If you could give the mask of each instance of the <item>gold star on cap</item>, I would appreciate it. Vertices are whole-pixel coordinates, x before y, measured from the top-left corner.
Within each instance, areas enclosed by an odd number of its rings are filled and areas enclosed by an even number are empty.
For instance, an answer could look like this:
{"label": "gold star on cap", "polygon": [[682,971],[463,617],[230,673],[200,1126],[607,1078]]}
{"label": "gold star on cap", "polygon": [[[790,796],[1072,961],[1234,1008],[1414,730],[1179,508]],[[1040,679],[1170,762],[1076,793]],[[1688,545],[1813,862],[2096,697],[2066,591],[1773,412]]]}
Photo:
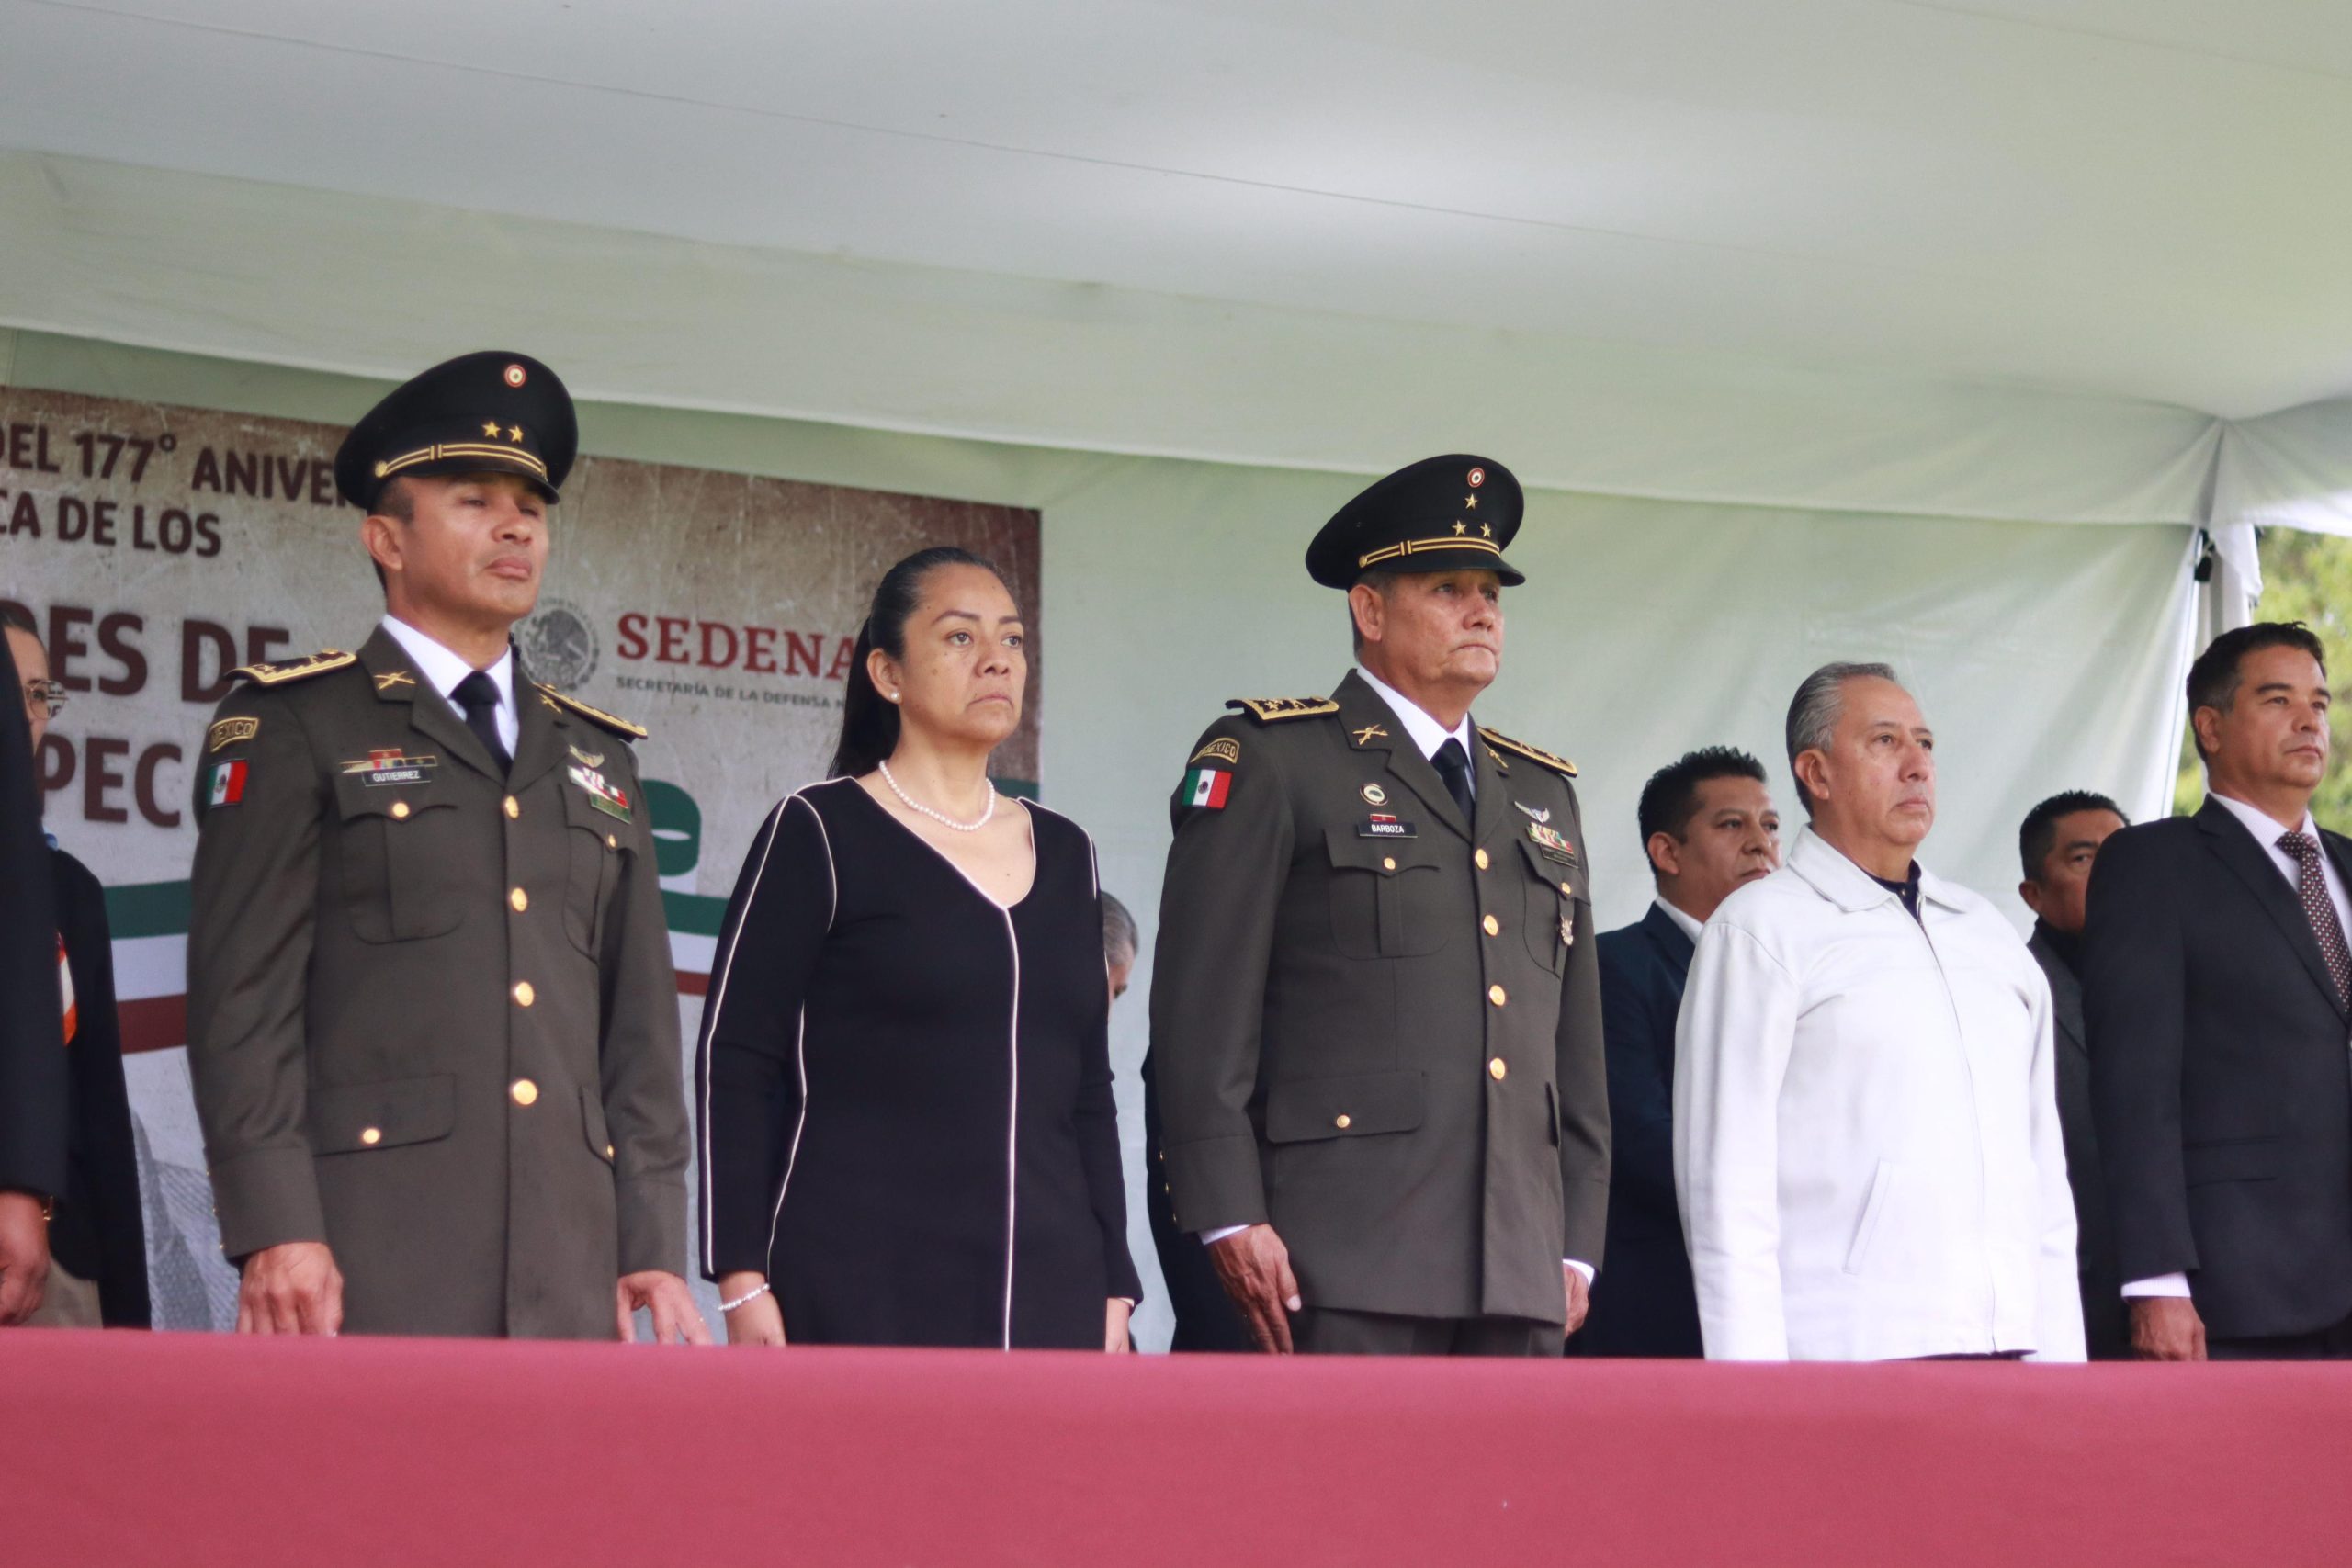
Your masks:
{"label": "gold star on cap", "polygon": [[1467,523],[1457,521],[1453,525],[1453,535],[1460,536],[1466,534]]}
{"label": "gold star on cap", "polygon": [[1475,510],[1478,503],[1478,497],[1475,493],[1465,497],[1464,502],[1465,508]]}
{"label": "gold star on cap", "polygon": [[524,433],[519,426],[511,426],[508,431],[508,436],[511,442],[518,443],[522,441]]}
{"label": "gold star on cap", "polygon": [[1487,538],[1492,538],[1492,530],[1491,525],[1481,524],[1481,536]]}
{"label": "gold star on cap", "polygon": [[483,427],[484,436],[495,438],[500,433],[501,427],[496,422],[487,422]]}

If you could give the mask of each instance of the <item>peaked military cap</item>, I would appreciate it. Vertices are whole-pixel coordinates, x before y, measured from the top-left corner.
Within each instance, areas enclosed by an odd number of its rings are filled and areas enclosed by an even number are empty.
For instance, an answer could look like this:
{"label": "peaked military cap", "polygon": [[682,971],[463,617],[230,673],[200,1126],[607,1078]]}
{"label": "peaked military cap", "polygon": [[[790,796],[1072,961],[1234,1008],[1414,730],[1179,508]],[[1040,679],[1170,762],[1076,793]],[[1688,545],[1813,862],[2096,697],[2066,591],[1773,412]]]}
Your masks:
{"label": "peaked military cap", "polygon": [[1516,586],[1525,580],[1500,554],[1517,534],[1523,515],[1523,493],[1514,476],[1499,463],[1473,455],[1456,454],[1426,458],[1392,473],[1359,493],[1324,525],[1306,551],[1306,565],[1315,582],[1346,590],[1368,571],[1430,572],[1476,570],[1496,570],[1505,585]]}
{"label": "peaked military cap", "polygon": [[527,479],[553,503],[577,453],[577,423],[570,394],[553,371],[537,360],[513,352],[484,351],[460,356],[426,370],[389,394],[352,428],[335,455],[335,478],[341,496],[364,510],[372,510],[384,484],[394,477],[508,471]]}

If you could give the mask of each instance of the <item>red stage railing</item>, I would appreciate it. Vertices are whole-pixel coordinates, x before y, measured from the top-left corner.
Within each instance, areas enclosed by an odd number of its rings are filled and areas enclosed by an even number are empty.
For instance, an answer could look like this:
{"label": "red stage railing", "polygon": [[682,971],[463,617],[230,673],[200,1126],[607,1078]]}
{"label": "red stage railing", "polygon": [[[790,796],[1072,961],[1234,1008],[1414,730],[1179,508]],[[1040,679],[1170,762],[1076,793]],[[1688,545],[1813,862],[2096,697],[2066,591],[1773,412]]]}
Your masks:
{"label": "red stage railing", "polygon": [[306,1342],[21,1331],[0,1334],[0,1551],[11,1564],[562,1564],[764,1568],[779,1564],[2246,1564],[2270,1568],[2352,1562],[2352,1367],[1738,1367],[1645,1363],[1380,1361],[817,1350],[775,1353],[375,1340]]}

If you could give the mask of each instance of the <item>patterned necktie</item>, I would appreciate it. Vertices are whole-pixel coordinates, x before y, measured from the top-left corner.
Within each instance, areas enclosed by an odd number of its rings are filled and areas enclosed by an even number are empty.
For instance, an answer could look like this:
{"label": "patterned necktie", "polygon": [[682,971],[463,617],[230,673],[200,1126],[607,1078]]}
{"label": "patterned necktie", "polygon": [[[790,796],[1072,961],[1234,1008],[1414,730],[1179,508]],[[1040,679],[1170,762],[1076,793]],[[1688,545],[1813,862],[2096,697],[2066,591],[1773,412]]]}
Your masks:
{"label": "patterned necktie", "polygon": [[466,724],[484,746],[503,773],[511,766],[511,757],[500,735],[495,717],[499,696],[496,684],[485,671],[477,671],[469,673],[458,683],[451,694],[463,712]]}
{"label": "patterned necktie", "polygon": [[2276,843],[2297,858],[2300,867],[2300,897],[2341,1002],[2352,1002],[2352,954],[2328,891],[2322,868],[2320,846],[2314,837],[2296,830],[2281,834]]}
{"label": "patterned necktie", "polygon": [[1441,746],[1431,760],[1467,824],[1474,819],[1474,804],[1469,774],[1469,761],[1467,754],[1458,739],[1449,737]]}

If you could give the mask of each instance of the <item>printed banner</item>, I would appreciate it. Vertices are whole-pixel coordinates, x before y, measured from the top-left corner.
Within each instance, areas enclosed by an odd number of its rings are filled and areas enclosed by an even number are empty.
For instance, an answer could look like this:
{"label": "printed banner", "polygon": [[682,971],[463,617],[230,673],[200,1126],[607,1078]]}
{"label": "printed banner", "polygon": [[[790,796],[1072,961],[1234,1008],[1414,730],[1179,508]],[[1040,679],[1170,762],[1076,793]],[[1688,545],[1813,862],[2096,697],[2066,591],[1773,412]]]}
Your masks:
{"label": "printed banner", "polygon": [[[160,1325],[223,1325],[224,1290],[184,1060],[187,879],[206,722],[238,665],[360,646],[381,614],[381,595],[358,537],[359,513],[336,498],[331,470],[340,426],[0,388],[0,600],[31,615],[68,699],[39,752],[48,830],[107,884]],[[849,653],[875,582],[893,561],[929,544],[957,544],[996,561],[1027,617],[1030,683],[1023,725],[994,759],[1004,788],[1035,793],[1043,640],[1038,615],[1039,515],[1032,511],[588,457],[579,460],[551,516],[554,546],[545,592],[515,637],[531,675],[651,729],[638,750],[660,856],[684,1021],[691,1029],[740,856],[775,800],[822,773],[836,739]]]}

